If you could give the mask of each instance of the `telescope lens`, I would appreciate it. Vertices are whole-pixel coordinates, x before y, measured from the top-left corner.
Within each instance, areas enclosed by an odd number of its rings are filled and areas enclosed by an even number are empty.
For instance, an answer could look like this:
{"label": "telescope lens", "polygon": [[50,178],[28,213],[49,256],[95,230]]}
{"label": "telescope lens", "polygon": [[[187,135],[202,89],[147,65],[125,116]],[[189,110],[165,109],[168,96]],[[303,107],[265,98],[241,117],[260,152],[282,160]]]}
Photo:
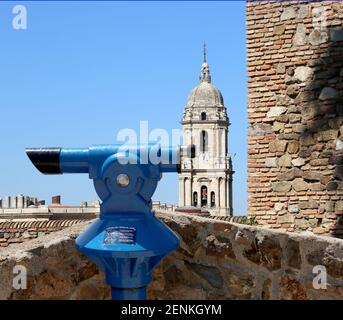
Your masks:
{"label": "telescope lens", "polygon": [[61,148],[26,148],[26,153],[29,158],[34,165],[41,173],[46,174],[62,174],[60,167],[60,156]]}

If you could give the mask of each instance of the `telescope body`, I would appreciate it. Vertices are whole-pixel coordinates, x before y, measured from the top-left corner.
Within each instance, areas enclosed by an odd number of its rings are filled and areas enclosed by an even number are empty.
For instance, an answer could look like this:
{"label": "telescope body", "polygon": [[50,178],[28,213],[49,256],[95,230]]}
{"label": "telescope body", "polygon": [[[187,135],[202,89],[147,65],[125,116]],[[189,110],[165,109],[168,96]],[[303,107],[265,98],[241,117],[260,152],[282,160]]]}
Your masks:
{"label": "telescope body", "polygon": [[96,192],[102,201],[100,207],[100,216],[76,240],[76,245],[79,251],[88,256],[105,273],[107,282],[112,288],[112,299],[146,299],[146,287],[151,280],[154,267],[168,254],[179,246],[179,238],[170,228],[156,218],[153,211],[151,198],[163,173],[180,171],[181,157],[195,157],[195,147],[171,147],[163,148],[159,145],[133,146],[111,145],[97,145],[86,148],[26,148],[27,155],[38,170],[44,174],[69,174],[73,173],[88,174],[93,181]]}

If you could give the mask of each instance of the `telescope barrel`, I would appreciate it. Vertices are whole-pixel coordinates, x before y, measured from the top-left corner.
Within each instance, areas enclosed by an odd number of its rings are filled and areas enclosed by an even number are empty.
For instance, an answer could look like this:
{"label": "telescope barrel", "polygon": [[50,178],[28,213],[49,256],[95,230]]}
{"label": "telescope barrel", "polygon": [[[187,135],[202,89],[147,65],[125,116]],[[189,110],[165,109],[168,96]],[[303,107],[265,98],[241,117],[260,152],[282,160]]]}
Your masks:
{"label": "telescope barrel", "polygon": [[53,175],[67,173],[88,173],[89,161],[89,148],[26,148],[26,153],[31,161],[38,170],[42,173],[48,175]]}
{"label": "telescope barrel", "polygon": [[65,173],[89,173],[89,148],[62,148],[60,156],[60,167],[62,172]]}
{"label": "telescope barrel", "polygon": [[[95,161],[102,161],[108,157],[121,151],[121,146],[117,145],[103,145],[99,146],[94,146],[90,148],[27,148],[26,152],[29,158],[36,168],[42,173],[48,175],[68,173],[90,173],[90,168]],[[152,145],[150,146],[132,146],[132,148],[128,148],[128,154],[135,152],[139,164],[147,164],[160,165],[161,172],[180,172],[182,159],[186,157],[191,158],[195,157],[195,145],[176,147],[162,147],[158,145]]]}

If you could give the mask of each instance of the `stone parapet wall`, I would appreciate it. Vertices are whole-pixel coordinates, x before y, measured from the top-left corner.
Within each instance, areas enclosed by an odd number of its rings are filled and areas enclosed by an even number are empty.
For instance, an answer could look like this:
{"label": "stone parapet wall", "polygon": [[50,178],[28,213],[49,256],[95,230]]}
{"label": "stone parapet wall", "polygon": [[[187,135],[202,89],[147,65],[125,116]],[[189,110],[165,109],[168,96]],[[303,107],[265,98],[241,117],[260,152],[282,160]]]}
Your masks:
{"label": "stone parapet wall", "polygon": [[257,217],[259,224],[289,231],[309,230],[319,234],[330,234],[343,238],[343,2],[252,1],[247,3],[246,15],[248,90],[248,116],[249,126],[248,149],[248,190],[249,198],[248,213]]}
{"label": "stone parapet wall", "polygon": [[[164,213],[157,215],[170,227],[180,235],[181,243],[179,250],[164,259],[154,273],[154,280],[148,289],[149,299],[343,299],[343,240],[314,235],[309,233],[288,233],[259,227],[255,227],[181,214]],[[110,289],[104,284],[103,276],[91,262],[75,250],[75,238],[89,223],[81,223],[70,228],[1,250],[0,255],[0,299],[109,299]],[[16,290],[12,289],[13,268],[16,264],[26,266],[28,273],[28,290]],[[318,290],[313,288],[313,267],[319,265],[325,267],[327,274],[327,289]]]}

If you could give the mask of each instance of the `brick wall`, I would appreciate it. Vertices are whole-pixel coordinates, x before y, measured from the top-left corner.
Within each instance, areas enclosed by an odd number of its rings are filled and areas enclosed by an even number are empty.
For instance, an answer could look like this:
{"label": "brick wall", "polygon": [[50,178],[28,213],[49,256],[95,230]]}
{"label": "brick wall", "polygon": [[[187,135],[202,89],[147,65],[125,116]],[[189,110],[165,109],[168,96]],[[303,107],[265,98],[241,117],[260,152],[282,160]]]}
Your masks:
{"label": "brick wall", "polygon": [[12,244],[26,242],[33,239],[64,229],[79,223],[85,222],[86,219],[79,219],[57,220],[32,220],[28,219],[26,220],[18,221],[14,221],[0,222],[0,247],[6,247]]}
{"label": "brick wall", "polygon": [[247,3],[247,50],[249,135],[248,140],[248,173],[249,215],[255,215],[259,223],[272,228],[281,228],[288,231],[308,230],[321,234],[331,234],[338,237],[343,237],[343,85],[343,2],[280,2],[254,1]]}

